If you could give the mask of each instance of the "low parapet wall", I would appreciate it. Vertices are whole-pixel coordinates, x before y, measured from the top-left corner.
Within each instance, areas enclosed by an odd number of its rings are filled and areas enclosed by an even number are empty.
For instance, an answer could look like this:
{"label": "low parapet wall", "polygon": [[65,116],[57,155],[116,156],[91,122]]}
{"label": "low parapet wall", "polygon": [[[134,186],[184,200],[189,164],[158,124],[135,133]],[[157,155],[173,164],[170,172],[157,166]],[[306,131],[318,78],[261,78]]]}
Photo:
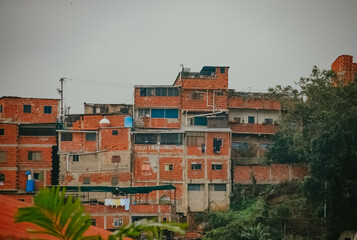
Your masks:
{"label": "low parapet wall", "polygon": [[308,175],[309,175],[308,166],[304,164],[274,164],[267,166],[234,166],[234,183],[243,184],[252,184],[253,175],[256,182],[256,184],[275,184],[286,181],[294,179],[301,179]]}

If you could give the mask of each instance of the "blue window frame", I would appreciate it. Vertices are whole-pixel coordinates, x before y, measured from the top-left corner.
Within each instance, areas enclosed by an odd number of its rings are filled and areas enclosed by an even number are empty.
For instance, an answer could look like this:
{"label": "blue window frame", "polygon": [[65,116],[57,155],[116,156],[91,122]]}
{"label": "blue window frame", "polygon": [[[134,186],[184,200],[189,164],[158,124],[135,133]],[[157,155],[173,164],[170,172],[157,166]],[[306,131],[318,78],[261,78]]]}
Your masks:
{"label": "blue window frame", "polygon": [[151,118],[178,118],[178,109],[151,109]]}
{"label": "blue window frame", "polygon": [[47,114],[52,114],[52,106],[44,106],[44,113]]}
{"label": "blue window frame", "polygon": [[199,117],[194,117],[194,125],[205,126],[207,125],[207,117],[203,116]]}

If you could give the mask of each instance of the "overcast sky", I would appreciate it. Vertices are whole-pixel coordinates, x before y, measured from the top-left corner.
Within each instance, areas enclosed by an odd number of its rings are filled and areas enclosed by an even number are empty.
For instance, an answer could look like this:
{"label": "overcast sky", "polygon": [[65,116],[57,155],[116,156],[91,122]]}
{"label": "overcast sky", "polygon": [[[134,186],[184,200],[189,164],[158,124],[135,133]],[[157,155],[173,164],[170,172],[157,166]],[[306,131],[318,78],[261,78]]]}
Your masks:
{"label": "overcast sky", "polygon": [[0,96],[42,97],[59,98],[57,90],[61,76],[68,78],[64,88],[65,104],[71,107],[71,113],[83,113],[83,102],[94,103],[132,103],[133,85],[156,84],[171,85],[180,70],[180,63],[198,72],[204,65],[217,66],[230,66],[229,75],[229,87],[241,91],[263,92],[276,85],[293,85],[301,76],[309,76],[314,64],[323,69],[330,69],[331,64],[340,54],[354,55],[357,63],[357,0],[295,0],[228,1],[220,0],[212,1],[204,0],[176,1],[170,0],[116,1],[102,0],[45,0],[41,1],[29,0],[0,0]]}

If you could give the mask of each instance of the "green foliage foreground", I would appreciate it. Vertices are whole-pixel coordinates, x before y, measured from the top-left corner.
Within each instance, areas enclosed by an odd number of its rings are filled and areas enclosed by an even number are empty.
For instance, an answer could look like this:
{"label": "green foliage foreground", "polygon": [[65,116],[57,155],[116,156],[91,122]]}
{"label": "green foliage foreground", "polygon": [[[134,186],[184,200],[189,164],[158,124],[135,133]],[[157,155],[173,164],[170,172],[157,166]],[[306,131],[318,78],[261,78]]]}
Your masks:
{"label": "green foliage foreground", "polygon": [[[34,200],[35,204],[33,207],[19,208],[15,218],[15,222],[29,222],[38,226],[43,230],[35,231],[29,231],[30,233],[39,234],[46,234],[62,240],[93,239],[103,239],[99,236],[91,236],[83,237],[84,232],[91,226],[90,217],[88,214],[84,213],[84,209],[79,199],[73,200],[70,194],[67,199],[64,187],[61,192],[59,187],[52,187],[52,189],[44,188],[39,191]],[[184,229],[187,225],[176,223],[160,223],[146,220],[142,220],[120,229],[109,236],[109,240],[124,239],[124,237],[137,237],[143,235],[149,240],[159,240],[163,238],[163,232],[166,231],[173,232],[181,234],[185,233]]]}

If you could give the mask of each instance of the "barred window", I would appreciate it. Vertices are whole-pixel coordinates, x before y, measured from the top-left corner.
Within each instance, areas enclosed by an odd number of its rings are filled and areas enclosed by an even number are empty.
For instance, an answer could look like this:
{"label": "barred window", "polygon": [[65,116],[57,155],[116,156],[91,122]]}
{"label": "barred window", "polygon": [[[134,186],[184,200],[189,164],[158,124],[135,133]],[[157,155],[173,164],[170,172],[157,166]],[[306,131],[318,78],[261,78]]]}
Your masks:
{"label": "barred window", "polygon": [[23,105],[23,112],[26,113],[31,113],[31,105]]}
{"label": "barred window", "polygon": [[148,108],[139,108],[138,111],[138,117],[150,117],[150,109]]}
{"label": "barred window", "polygon": [[73,157],[73,162],[78,162],[79,160],[79,155],[75,155],[71,156]]}
{"label": "barred window", "polygon": [[164,134],[160,134],[160,144],[163,145],[182,145],[182,134],[176,133],[166,133]]}
{"label": "barred window", "polygon": [[226,184],[214,184],[214,191],[226,191]]}
{"label": "barred window", "polygon": [[73,134],[71,133],[61,133],[61,141],[72,141],[73,137]]}
{"label": "barred window", "polygon": [[157,144],[157,134],[135,134],[135,144]]}
{"label": "barred window", "polygon": [[120,159],[121,161],[120,157],[121,156],[112,156],[112,163],[120,163]]}
{"label": "barred window", "polygon": [[83,184],[90,184],[90,177],[83,177]]}
{"label": "barred window", "polygon": [[118,185],[119,181],[119,178],[117,177],[112,177],[111,180],[111,184],[114,186]]}

